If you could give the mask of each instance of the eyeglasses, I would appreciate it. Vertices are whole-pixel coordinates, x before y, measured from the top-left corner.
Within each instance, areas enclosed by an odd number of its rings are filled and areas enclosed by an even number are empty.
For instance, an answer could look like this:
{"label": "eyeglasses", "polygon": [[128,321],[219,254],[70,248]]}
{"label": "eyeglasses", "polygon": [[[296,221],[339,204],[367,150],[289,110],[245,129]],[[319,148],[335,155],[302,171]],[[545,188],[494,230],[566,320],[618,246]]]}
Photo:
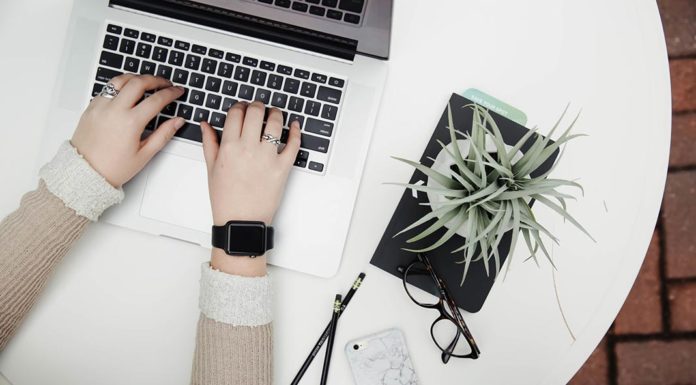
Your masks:
{"label": "eyeglasses", "polygon": [[[435,272],[426,255],[418,254],[417,259],[405,267],[399,265],[398,270],[403,276],[403,285],[406,292],[414,303],[424,308],[438,310],[440,315],[432,324],[430,330],[431,336],[436,345],[441,351],[442,362],[446,364],[451,357],[478,359],[480,351],[450,294],[445,283]],[[428,293],[424,293],[413,289],[414,286],[424,287]],[[429,293],[437,293],[437,297],[433,298]]]}

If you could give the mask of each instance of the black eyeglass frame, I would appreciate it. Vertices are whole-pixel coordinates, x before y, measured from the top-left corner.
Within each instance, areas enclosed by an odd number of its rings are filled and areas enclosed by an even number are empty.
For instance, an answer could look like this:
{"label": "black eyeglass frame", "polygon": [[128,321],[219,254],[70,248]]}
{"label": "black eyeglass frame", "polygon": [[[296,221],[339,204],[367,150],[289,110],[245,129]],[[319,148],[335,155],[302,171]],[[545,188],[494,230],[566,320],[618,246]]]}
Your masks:
{"label": "black eyeglass frame", "polygon": [[[436,345],[442,352],[441,358],[443,363],[447,363],[451,357],[478,359],[480,355],[480,351],[456,304],[453,300],[445,283],[436,273],[429,260],[425,255],[419,253],[416,260],[412,262],[405,268],[400,265],[398,269],[402,274],[402,282],[405,290],[410,299],[417,305],[424,308],[439,310],[440,315],[432,324],[430,330],[431,337]],[[424,304],[417,301],[411,294],[406,285],[409,283],[405,280],[409,274],[424,275],[430,275],[437,287],[439,300],[434,304]],[[441,347],[433,333],[436,323],[447,319],[457,327],[457,334],[451,343],[445,348]],[[455,354],[454,349],[462,334],[471,348],[471,353],[464,355]],[[416,264],[420,262],[425,266],[426,271],[417,268]],[[445,304],[449,307],[449,313],[445,307]]]}

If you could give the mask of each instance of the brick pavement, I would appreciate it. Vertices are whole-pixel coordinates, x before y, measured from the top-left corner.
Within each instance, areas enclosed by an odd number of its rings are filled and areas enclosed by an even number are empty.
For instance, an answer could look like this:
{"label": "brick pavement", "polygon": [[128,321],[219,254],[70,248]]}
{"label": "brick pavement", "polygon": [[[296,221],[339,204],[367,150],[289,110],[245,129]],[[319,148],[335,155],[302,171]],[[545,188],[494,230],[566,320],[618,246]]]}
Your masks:
{"label": "brick pavement", "polygon": [[670,61],[673,113],[672,136],[669,173],[661,213],[645,260],[635,284],[614,324],[592,355],[571,381],[569,385],[696,385],[696,0],[657,0],[663,22]]}

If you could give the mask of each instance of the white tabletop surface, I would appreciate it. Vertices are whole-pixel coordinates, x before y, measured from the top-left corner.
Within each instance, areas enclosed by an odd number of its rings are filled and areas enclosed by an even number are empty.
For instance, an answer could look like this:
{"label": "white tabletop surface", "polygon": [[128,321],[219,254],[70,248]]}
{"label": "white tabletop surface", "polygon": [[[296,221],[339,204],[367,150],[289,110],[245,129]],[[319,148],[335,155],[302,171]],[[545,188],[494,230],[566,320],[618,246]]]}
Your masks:
{"label": "white tabletop surface", "polygon": [[[349,368],[342,350],[348,340],[395,326],[404,331],[417,372],[423,384],[565,384],[599,342],[619,310],[639,270],[656,220],[666,175],[670,130],[670,93],[667,57],[657,6],[653,0],[523,1],[501,0],[400,1],[396,3],[389,76],[340,272],[330,280],[272,268],[276,287],[274,351],[276,384],[289,382],[328,319],[333,293],[344,292],[359,271],[367,271],[367,279],[340,322],[331,374],[333,384],[351,384]],[[573,342],[561,319],[549,264],[522,263],[524,248],[520,246],[507,281],[498,280],[481,312],[464,316],[483,352],[479,361],[454,359],[443,366],[427,332],[435,314],[416,307],[404,296],[400,281],[367,264],[402,192],[381,182],[406,180],[413,170],[389,158],[390,154],[418,159],[451,93],[473,87],[487,91],[528,113],[529,126],[538,125],[545,133],[568,102],[572,112],[583,111],[576,130],[590,135],[569,145],[555,176],[580,180],[587,193],[569,208],[597,239],[596,245],[550,212],[538,207],[539,220],[552,228],[562,242],[555,249],[559,298],[577,340]],[[0,369],[14,385],[50,383],[57,384],[123,383],[188,384],[195,331],[198,269],[208,252],[195,246],[96,223],[59,268],[40,301],[0,359]],[[67,0],[1,1],[0,6],[0,115],[3,120],[0,148],[0,216],[15,209],[21,195],[36,185],[34,170],[42,130],[51,124],[46,114],[71,4]],[[305,383],[318,382],[320,368],[316,362],[306,376]],[[56,346],[67,335],[74,339],[69,346]],[[90,368],[73,360],[89,356]],[[36,327],[56,320],[52,330]],[[107,344],[119,335],[118,344]]]}

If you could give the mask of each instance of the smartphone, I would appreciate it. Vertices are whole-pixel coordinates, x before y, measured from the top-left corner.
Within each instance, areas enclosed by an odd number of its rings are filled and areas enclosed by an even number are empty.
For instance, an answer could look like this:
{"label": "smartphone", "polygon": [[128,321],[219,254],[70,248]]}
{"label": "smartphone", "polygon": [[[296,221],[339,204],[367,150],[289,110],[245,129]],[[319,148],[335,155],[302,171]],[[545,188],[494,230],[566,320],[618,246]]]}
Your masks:
{"label": "smartphone", "polygon": [[417,385],[418,381],[406,345],[403,333],[398,329],[393,328],[385,331],[350,341],[345,345],[345,352],[349,362],[356,385]]}

